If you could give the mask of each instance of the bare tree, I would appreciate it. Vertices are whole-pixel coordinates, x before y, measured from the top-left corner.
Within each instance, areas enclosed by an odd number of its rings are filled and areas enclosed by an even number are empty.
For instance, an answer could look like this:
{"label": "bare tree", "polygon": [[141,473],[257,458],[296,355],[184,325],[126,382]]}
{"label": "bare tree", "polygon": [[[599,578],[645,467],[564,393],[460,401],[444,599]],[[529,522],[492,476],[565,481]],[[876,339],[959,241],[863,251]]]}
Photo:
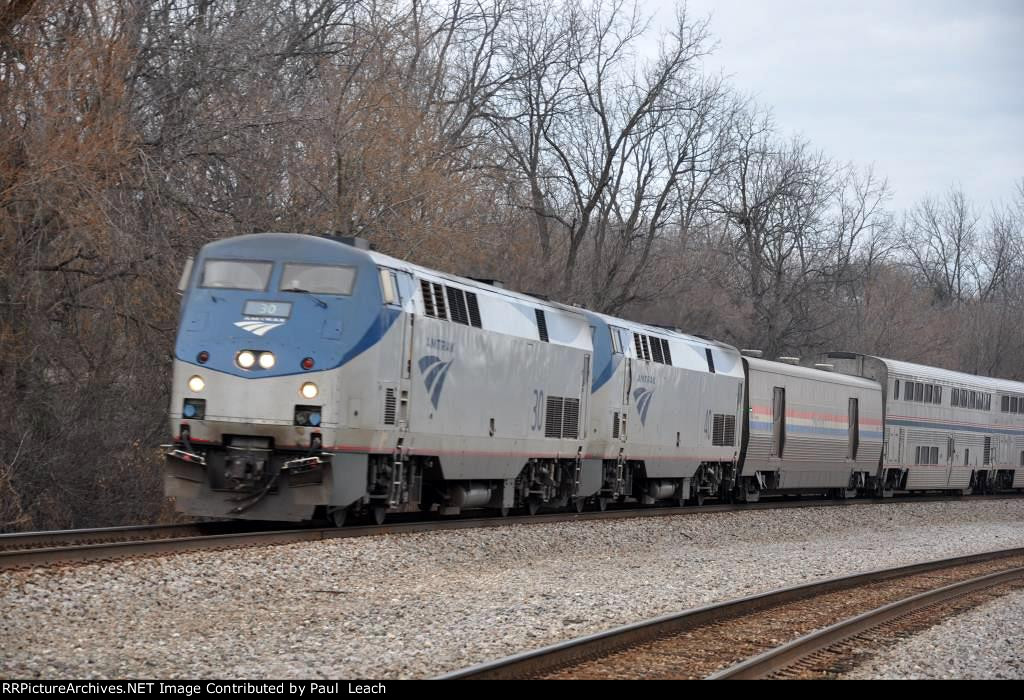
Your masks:
{"label": "bare tree", "polygon": [[745,275],[741,293],[752,301],[757,336],[753,340],[771,356],[797,345],[829,323],[829,317],[819,312],[820,292],[829,288],[837,259],[836,239],[828,229],[828,207],[835,190],[835,166],[803,142],[778,143],[775,139],[770,121],[764,116],[750,114],[736,124],[734,160],[720,189],[716,204],[724,218],[723,223],[729,233],[737,264]]}
{"label": "bare tree", "polygon": [[693,206],[717,168],[720,115],[727,107],[722,82],[700,76],[699,61],[709,48],[706,22],[693,22],[680,4],[672,31],[662,38],[657,59],[638,63],[633,57],[649,26],[638,5],[617,0],[566,5],[529,14],[515,27],[512,62],[515,79],[507,90],[497,95],[491,119],[504,144],[506,160],[521,178],[525,195],[520,202],[533,214],[542,253],[559,281],[558,296],[612,312],[651,293],[644,275],[657,241],[670,234],[677,235],[693,215]]}
{"label": "bare tree", "polygon": [[903,230],[903,239],[907,241],[906,252],[914,268],[934,291],[937,298],[941,303],[961,305],[976,289],[977,280],[972,274],[977,270],[976,249],[978,235],[979,217],[961,189],[952,189],[943,200],[927,198],[916,206],[907,214]]}

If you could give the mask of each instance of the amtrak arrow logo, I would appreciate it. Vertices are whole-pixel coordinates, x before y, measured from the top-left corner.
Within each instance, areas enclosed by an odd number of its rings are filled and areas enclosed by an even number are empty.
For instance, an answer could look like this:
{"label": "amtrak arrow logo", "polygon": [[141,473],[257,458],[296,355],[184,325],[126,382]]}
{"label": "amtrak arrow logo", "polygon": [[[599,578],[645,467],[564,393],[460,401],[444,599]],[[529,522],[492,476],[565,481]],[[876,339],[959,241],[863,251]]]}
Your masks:
{"label": "amtrak arrow logo", "polygon": [[425,356],[419,359],[418,364],[422,374],[423,374],[426,387],[430,395],[431,402],[436,410],[444,382],[453,360],[444,362],[439,358],[435,356]]}
{"label": "amtrak arrow logo", "polygon": [[635,400],[637,409],[642,425],[645,425],[646,417],[654,391],[646,388],[640,387],[633,392],[633,396]]}
{"label": "amtrak arrow logo", "polygon": [[250,320],[239,321],[234,323],[237,327],[252,333],[258,336],[262,336],[284,323],[278,323]]}

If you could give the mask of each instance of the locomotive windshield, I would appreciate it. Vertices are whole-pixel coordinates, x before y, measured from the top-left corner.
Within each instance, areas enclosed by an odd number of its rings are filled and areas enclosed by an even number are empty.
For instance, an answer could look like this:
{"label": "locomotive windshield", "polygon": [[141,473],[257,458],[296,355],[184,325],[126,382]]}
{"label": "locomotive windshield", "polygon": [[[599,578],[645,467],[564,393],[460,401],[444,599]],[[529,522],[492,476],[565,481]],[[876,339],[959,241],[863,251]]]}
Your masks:
{"label": "locomotive windshield", "polygon": [[316,294],[351,295],[353,289],[356,274],[354,268],[346,266],[332,266],[290,263],[285,264],[280,286],[280,291],[302,291]]}
{"label": "locomotive windshield", "polygon": [[267,288],[273,264],[269,262],[229,260],[207,260],[204,265],[200,286],[206,288],[229,289],[256,291],[263,291]]}

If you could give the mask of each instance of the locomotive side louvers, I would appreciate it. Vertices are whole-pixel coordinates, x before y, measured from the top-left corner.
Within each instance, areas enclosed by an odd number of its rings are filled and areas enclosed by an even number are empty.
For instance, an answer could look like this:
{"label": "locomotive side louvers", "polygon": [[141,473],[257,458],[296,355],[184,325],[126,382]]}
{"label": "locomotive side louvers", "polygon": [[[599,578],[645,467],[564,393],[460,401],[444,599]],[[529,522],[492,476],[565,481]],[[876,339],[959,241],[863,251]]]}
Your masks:
{"label": "locomotive side louvers", "polygon": [[546,403],[545,437],[552,438],[566,438],[577,439],[579,432],[579,399],[548,396]]}
{"label": "locomotive side louvers", "polygon": [[712,446],[735,446],[735,435],[736,419],[735,415],[727,414],[714,414],[713,419],[712,442]]}
{"label": "locomotive side louvers", "polygon": [[385,391],[384,424],[389,425],[395,425],[396,411],[396,397],[394,388],[388,387]]}

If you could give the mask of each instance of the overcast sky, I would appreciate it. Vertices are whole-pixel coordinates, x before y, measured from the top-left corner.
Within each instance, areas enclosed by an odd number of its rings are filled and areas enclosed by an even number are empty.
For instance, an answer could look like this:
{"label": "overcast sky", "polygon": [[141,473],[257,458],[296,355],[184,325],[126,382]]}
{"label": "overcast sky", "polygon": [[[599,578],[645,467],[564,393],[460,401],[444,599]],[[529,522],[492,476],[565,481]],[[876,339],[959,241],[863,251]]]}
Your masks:
{"label": "overcast sky", "polygon": [[[942,193],[957,182],[975,202],[987,208],[990,202],[1010,199],[1016,182],[1024,175],[1024,1],[1010,0],[688,0],[691,16],[711,16],[711,31],[719,44],[707,64],[711,70],[725,72],[737,88],[773,110],[779,128],[786,134],[800,133],[832,157],[862,165],[874,163],[878,172],[888,177],[894,192],[893,207],[905,208],[929,193]],[[665,0],[648,0],[651,11],[666,12],[673,4]]]}

